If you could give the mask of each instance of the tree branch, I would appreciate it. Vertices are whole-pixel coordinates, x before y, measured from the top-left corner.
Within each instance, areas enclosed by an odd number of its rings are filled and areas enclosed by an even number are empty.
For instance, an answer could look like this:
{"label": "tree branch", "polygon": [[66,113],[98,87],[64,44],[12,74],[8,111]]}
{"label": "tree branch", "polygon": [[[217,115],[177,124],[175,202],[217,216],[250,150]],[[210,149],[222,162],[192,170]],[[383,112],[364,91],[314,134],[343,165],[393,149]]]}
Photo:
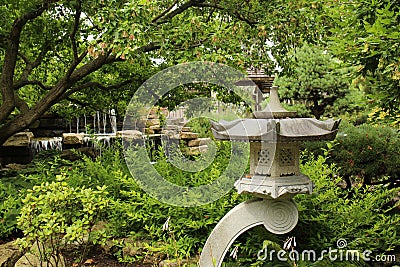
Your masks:
{"label": "tree branch", "polygon": [[2,71],[0,81],[0,85],[2,101],[2,105],[0,107],[0,123],[4,122],[8,117],[14,109],[16,105],[15,95],[13,89],[14,75],[18,54],[20,42],[20,38],[22,30],[28,21],[32,20],[40,16],[46,10],[50,7],[51,3],[57,2],[59,0],[48,0],[39,5],[38,5],[36,9],[31,12],[27,13],[16,19],[14,21],[8,36],[8,44],[6,49]]}
{"label": "tree branch", "polygon": [[16,105],[16,108],[21,112],[19,113],[23,113],[28,112],[29,108],[26,102],[20,98],[16,92],[14,92],[14,96]]}
{"label": "tree branch", "polygon": [[78,30],[79,26],[80,19],[81,15],[81,2],[82,1],[78,0],[75,14],[74,19],[74,24],[73,29],[70,35],[70,39],[71,41],[74,58],[74,62],[80,61],[79,60],[78,51],[78,47],[76,41],[76,34]]}
{"label": "tree branch", "polygon": [[72,88],[66,92],[59,98],[60,100],[68,98],[68,97],[74,93],[82,90],[88,88],[97,88],[105,91],[109,91],[111,90],[120,88],[133,82],[134,79],[129,79],[127,80],[117,84],[106,86],[100,83],[96,82],[88,82]]}
{"label": "tree branch", "polygon": [[13,89],[13,90],[17,90],[27,85],[36,85],[45,90],[49,90],[53,87],[49,86],[47,86],[40,81],[38,80],[21,80],[14,84]]}
{"label": "tree branch", "polygon": [[[86,49],[82,54],[76,57],[71,64],[65,76],[68,80],[72,74],[75,70],[76,68],[82,61],[86,56],[88,53],[88,52]],[[75,57],[75,55],[73,56]]]}
{"label": "tree branch", "polygon": [[166,9],[160,14],[153,19],[152,22],[153,23],[155,23],[169,12],[173,9],[172,8],[176,6],[176,5],[179,1],[180,0],[175,0],[172,4],[171,6],[170,6]]}
{"label": "tree branch", "polygon": [[26,65],[31,65],[32,63],[28,58],[27,56],[20,52],[18,52],[18,56],[24,61]]}
{"label": "tree branch", "polygon": [[159,23],[156,24],[162,24],[166,23],[171,19],[176,16],[182,13],[188,9],[195,6],[199,6],[199,4],[204,2],[206,0],[189,0],[189,1],[183,4],[171,12],[165,15],[164,14],[164,19],[157,22]]}
{"label": "tree branch", "polygon": [[[257,22],[256,21],[252,21],[245,17],[236,10],[232,12],[234,13],[232,14],[236,15],[234,16],[240,20],[245,22],[251,26],[253,26],[257,24]],[[202,3],[196,4],[197,7],[205,7],[214,8],[219,10],[226,11],[226,9],[222,6],[219,5],[215,3],[216,4],[204,3],[206,2]]]}

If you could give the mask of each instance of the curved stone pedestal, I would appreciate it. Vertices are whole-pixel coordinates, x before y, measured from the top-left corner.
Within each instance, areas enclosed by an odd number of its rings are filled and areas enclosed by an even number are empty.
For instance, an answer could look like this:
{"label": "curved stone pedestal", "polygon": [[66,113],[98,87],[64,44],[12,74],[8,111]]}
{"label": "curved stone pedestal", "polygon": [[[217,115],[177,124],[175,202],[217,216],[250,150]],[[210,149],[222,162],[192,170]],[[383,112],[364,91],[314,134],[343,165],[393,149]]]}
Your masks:
{"label": "curved stone pedestal", "polygon": [[252,199],[238,205],[225,215],[213,230],[208,238],[201,254],[198,267],[220,267],[225,256],[229,248],[238,236],[255,226],[262,225],[269,231],[275,234],[284,234],[289,232],[296,226],[298,219],[298,212],[297,207],[292,199]]}

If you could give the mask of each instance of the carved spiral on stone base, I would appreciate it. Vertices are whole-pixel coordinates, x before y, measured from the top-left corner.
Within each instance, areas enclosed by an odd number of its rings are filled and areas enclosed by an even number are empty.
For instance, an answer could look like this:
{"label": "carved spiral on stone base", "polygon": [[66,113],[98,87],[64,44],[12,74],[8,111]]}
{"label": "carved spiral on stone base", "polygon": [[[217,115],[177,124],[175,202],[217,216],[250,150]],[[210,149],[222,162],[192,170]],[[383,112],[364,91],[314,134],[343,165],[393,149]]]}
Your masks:
{"label": "carved spiral on stone base", "polygon": [[291,231],[296,225],[298,220],[298,210],[296,205],[293,200],[269,200],[268,207],[266,211],[267,213],[265,218],[264,225],[267,230],[275,234],[284,234]]}

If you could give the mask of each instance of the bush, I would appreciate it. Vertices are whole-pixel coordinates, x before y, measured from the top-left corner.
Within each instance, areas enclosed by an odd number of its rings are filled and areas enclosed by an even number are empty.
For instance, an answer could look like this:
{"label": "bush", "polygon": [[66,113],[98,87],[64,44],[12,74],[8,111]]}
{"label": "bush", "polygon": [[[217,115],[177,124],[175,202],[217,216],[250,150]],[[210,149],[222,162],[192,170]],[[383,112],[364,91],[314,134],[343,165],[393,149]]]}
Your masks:
{"label": "bush", "polygon": [[337,174],[337,169],[335,165],[331,164],[327,164],[326,160],[322,155],[315,159],[311,156],[302,156],[308,158],[301,168],[302,172],[311,178],[315,185],[314,193],[311,195],[300,195],[296,197],[301,216],[300,220],[301,222],[297,231],[308,237],[306,242],[308,247],[316,248],[325,247],[336,247],[336,241],[340,238],[345,238],[348,242],[348,248],[353,249],[357,249],[362,251],[368,249],[374,252],[375,254],[394,250],[400,248],[400,240],[398,234],[400,230],[400,215],[393,212],[395,207],[390,204],[398,189],[389,189],[383,185],[362,187],[355,187],[350,199],[348,191],[345,191],[338,186],[341,179]]}
{"label": "bush", "polygon": [[[329,145],[334,147],[329,150],[327,163],[335,163],[341,176],[347,180],[347,187],[351,186],[350,178],[362,183],[368,185],[390,181],[393,183],[400,178],[400,134],[393,128],[381,126],[375,126],[364,124],[359,126],[343,123],[340,128],[337,137],[334,142]],[[322,141],[317,143],[309,143],[305,144],[305,148],[320,156],[324,151],[319,149],[325,145]]]}
{"label": "bush", "polygon": [[[23,231],[24,237],[18,240],[18,243],[23,250],[29,250],[38,256],[41,262],[53,262],[55,267],[62,261],[61,252],[69,244],[73,244],[85,247],[86,241],[92,232],[92,228],[99,218],[101,214],[107,206],[108,202],[106,195],[105,187],[98,187],[96,190],[83,188],[72,188],[64,181],[65,177],[61,175],[57,177],[58,181],[50,183],[45,183],[39,186],[35,186],[31,189],[23,200],[23,206],[18,221],[18,225]],[[85,250],[84,248],[82,255],[83,260]]]}

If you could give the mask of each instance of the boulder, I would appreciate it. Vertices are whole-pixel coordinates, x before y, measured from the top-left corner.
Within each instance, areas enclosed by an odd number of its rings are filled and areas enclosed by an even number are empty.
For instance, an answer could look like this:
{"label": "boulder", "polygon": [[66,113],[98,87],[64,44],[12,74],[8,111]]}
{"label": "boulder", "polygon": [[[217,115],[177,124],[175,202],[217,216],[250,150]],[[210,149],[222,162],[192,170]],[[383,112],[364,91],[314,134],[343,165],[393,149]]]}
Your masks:
{"label": "boulder", "polygon": [[64,133],[63,136],[63,144],[68,145],[74,145],[83,144],[84,142],[84,140],[85,134],[75,133]]}
{"label": "boulder", "polygon": [[93,159],[95,159],[98,155],[98,153],[95,148],[91,147],[81,147],[83,148],[79,148],[75,149],[75,151],[69,149],[63,150],[60,156],[61,158],[66,160],[73,161],[82,159],[82,155],[85,155]]}
{"label": "boulder", "polygon": [[191,147],[198,147],[200,143],[200,139],[193,139],[195,140],[191,140],[188,142],[188,146]]}
{"label": "boulder", "polygon": [[38,247],[36,244],[31,247],[30,252],[27,253],[23,256],[15,263],[15,267],[30,267],[34,266],[51,267],[65,267],[65,261],[63,256],[61,255],[58,256],[58,263],[52,256],[49,262],[45,262],[40,260]]}
{"label": "boulder", "polygon": [[167,130],[173,131],[177,131],[179,130],[179,126],[175,125],[167,125],[162,129],[169,131]]}
{"label": "boulder", "polygon": [[11,267],[15,266],[15,264],[23,255],[24,254],[14,242],[14,241],[0,245],[0,267]]}
{"label": "boulder", "polygon": [[28,166],[24,164],[23,164],[12,163],[8,164],[4,167],[10,170],[19,170],[26,169]]}
{"label": "boulder", "polygon": [[157,131],[158,131],[162,130],[160,129],[160,125],[152,125],[154,126],[150,126],[149,129]]}
{"label": "boulder", "polygon": [[155,130],[149,128],[145,128],[145,134],[150,135],[151,135],[155,134]]}
{"label": "boulder", "polygon": [[156,125],[160,125],[160,120],[158,119],[148,119],[146,122],[146,127],[154,126]]}
{"label": "boulder", "polygon": [[117,133],[117,137],[123,137],[124,139],[133,140],[139,139],[143,139],[143,133],[137,130],[125,130],[123,131],[118,131]]}
{"label": "boulder", "polygon": [[182,127],[181,130],[181,132],[191,132],[192,131],[191,128],[186,126],[187,127]]}
{"label": "boulder", "polygon": [[25,147],[29,146],[31,140],[34,136],[32,132],[20,132],[15,134],[9,138],[7,140],[3,145],[4,146],[10,146]]}
{"label": "boulder", "polygon": [[211,138],[201,138],[197,139],[200,140],[199,146],[208,145],[212,142]]}
{"label": "boulder", "polygon": [[181,139],[192,140],[192,139],[196,139],[198,138],[198,134],[197,133],[189,132],[181,132],[180,137],[181,135]]}
{"label": "boulder", "polygon": [[62,256],[60,254],[60,258],[58,264],[57,264],[53,258],[52,258],[50,262],[41,262],[38,256],[35,255],[30,253],[27,253],[22,257],[15,263],[15,267],[29,267],[36,266],[51,267],[55,266],[60,267],[65,267],[65,262]]}
{"label": "boulder", "polygon": [[191,140],[188,142],[188,146],[191,147],[206,145],[207,145],[213,141],[209,138],[199,138],[197,139]]}
{"label": "boulder", "polygon": [[207,152],[208,148],[208,146],[206,145],[201,145],[203,146],[193,147],[189,147],[189,155],[197,155],[201,153]]}

